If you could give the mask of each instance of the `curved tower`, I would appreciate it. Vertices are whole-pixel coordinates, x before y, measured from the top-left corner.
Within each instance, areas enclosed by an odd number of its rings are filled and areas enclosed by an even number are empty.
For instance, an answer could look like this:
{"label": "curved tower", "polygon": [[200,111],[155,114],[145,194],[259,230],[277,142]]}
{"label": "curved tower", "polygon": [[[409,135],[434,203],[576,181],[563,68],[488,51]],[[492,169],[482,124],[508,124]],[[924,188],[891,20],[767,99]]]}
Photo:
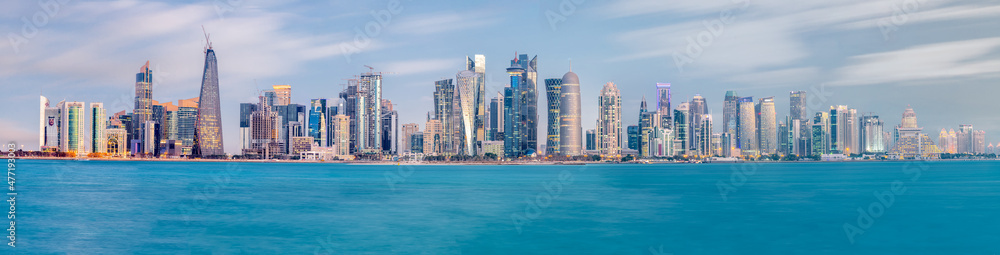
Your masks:
{"label": "curved tower", "polygon": [[195,126],[195,131],[194,142],[192,150],[192,156],[199,157],[209,157],[225,155],[223,144],[223,140],[221,120],[221,112],[219,96],[219,90],[218,73],[216,56],[209,41],[205,52],[206,56],[205,61],[204,71]]}
{"label": "curved tower", "polygon": [[579,78],[574,72],[570,71],[565,74],[562,79],[560,107],[560,152],[565,155],[573,156],[582,155],[582,137],[581,114],[581,108]]}
{"label": "curved tower", "polygon": [[461,141],[461,146],[462,150],[459,154],[472,155],[476,155],[474,144],[475,140],[474,134],[476,134],[476,126],[474,126],[477,115],[476,104],[476,98],[480,76],[475,72],[467,70],[463,70],[456,75],[457,84],[456,85],[455,101],[458,105],[456,115],[459,127],[459,134]]}

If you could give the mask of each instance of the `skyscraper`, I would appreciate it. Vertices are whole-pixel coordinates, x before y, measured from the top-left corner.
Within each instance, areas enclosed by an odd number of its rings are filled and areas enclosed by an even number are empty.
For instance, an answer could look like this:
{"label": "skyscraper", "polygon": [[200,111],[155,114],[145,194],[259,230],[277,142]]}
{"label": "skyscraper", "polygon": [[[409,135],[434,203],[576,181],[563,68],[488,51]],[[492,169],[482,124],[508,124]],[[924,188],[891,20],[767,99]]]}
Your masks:
{"label": "skyscraper", "polygon": [[271,104],[275,106],[279,106],[291,104],[291,85],[273,85],[272,88],[275,94],[274,98]]}
{"label": "skyscraper", "polygon": [[70,152],[77,153],[78,155],[85,152],[85,110],[85,106],[83,102],[67,102],[63,105],[62,112],[62,119],[63,121],[61,133],[65,136],[65,140],[62,144],[61,150],[65,152]]}
{"label": "skyscraper", "polygon": [[205,62],[203,78],[200,92],[195,130],[194,144],[192,150],[192,155],[196,157],[216,157],[225,156],[223,140],[219,87],[218,70],[216,56],[209,41],[205,51]]}
{"label": "skyscraper", "polygon": [[758,142],[757,137],[758,137],[756,121],[756,109],[752,97],[742,97],[739,101],[739,110],[738,114],[739,118],[738,127],[738,142],[737,146],[741,151],[741,155],[754,156],[759,155]]}
{"label": "skyscraper", "polygon": [[671,98],[671,83],[656,83],[657,99],[657,105],[656,112],[661,116],[660,126],[666,128],[672,126],[671,119],[671,111],[672,111],[670,102]]}
{"label": "skyscraper", "polygon": [[454,132],[453,129],[454,126],[452,118],[454,108],[455,90],[453,79],[443,79],[435,82],[434,103],[434,119],[439,120],[442,129],[440,134],[432,134],[441,136],[440,139],[441,151],[437,151],[437,153],[452,152],[452,136]]}
{"label": "skyscraper", "polygon": [[727,91],[725,95],[723,113],[723,133],[729,133],[733,138],[736,142],[735,147],[739,149],[739,135],[737,127],[739,120],[739,101],[740,97],[738,95],[735,91]]}
{"label": "skyscraper", "polygon": [[[153,80],[152,75],[148,60],[140,69],[140,72],[136,74],[135,93],[135,101],[133,113],[133,121],[136,123],[145,123],[152,119],[152,84]],[[133,153],[145,153],[146,143],[153,143],[153,141],[144,141],[145,135],[141,135],[147,132],[141,129],[144,125],[134,125],[130,139],[134,139],[133,143],[138,143],[137,147],[141,150]]]}
{"label": "skyscraper", "polygon": [[812,144],[810,147],[812,150],[811,155],[818,155],[831,153],[830,114],[827,112],[817,112],[814,118],[811,126],[812,128],[811,134],[812,140]]}
{"label": "skyscraper", "polygon": [[313,137],[313,143],[321,147],[325,147],[329,146],[328,138],[329,132],[328,123],[331,115],[328,114],[327,99],[320,98],[310,100],[308,123],[308,135]]}
{"label": "skyscraper", "polygon": [[341,114],[330,116],[330,125],[327,127],[332,130],[330,140],[333,142],[326,146],[334,148],[338,155],[351,155],[351,120],[349,116]]}
{"label": "skyscraper", "polygon": [[531,101],[528,97],[532,95],[532,90],[526,82],[525,75],[526,75],[525,62],[515,57],[507,71],[510,78],[510,87],[505,88],[505,111],[506,115],[505,138],[504,148],[506,158],[517,158],[523,155],[526,155],[534,151],[529,151],[529,140],[532,136],[528,133],[532,131],[528,126],[530,121],[528,115],[530,111],[526,109]]}
{"label": "skyscraper", "polygon": [[496,97],[491,99],[490,110],[490,136],[491,140],[496,141],[502,141],[504,140],[503,136],[505,123],[504,117],[505,117],[504,111],[505,107],[504,100],[504,96],[502,92],[498,92]]}
{"label": "skyscraper", "polygon": [[413,153],[412,139],[411,140],[412,135],[420,132],[418,123],[410,123],[408,124],[403,124],[401,131],[401,139],[399,148],[401,154]]}
{"label": "skyscraper", "polygon": [[806,91],[791,91],[789,97],[790,101],[790,109],[789,113],[790,119],[788,123],[789,127],[797,126],[795,130],[790,130],[790,144],[791,150],[789,153],[800,155],[804,155],[809,154],[807,147],[811,142],[811,128],[809,124],[811,122],[808,115]]}
{"label": "skyscraper", "polygon": [[[874,154],[886,152],[886,144],[884,144],[883,129],[883,123],[878,116],[871,113],[862,115],[861,120],[861,126],[859,134],[860,136],[859,153],[869,153]],[[943,128],[941,132],[944,132]]]}
{"label": "skyscraper", "polygon": [[565,155],[576,156],[583,154],[583,134],[581,122],[581,116],[580,83],[578,75],[570,70],[561,78],[559,112],[559,152]]}
{"label": "skyscraper", "polygon": [[590,129],[586,131],[586,150],[591,151],[597,150],[597,142],[598,144],[596,130],[592,129]]}
{"label": "skyscraper", "polygon": [[91,152],[96,153],[106,153],[107,151],[105,135],[105,130],[107,126],[106,111],[103,106],[103,103],[90,103],[91,121]]}
{"label": "skyscraper", "polygon": [[359,148],[361,152],[372,153],[380,152],[382,148],[382,130],[381,118],[382,114],[381,110],[382,94],[382,78],[381,73],[369,72],[361,75],[358,81],[358,87],[364,96],[363,112],[358,115],[365,118],[360,134],[360,137],[365,139]]}
{"label": "skyscraper", "polygon": [[[685,155],[689,154],[690,145],[691,139],[689,118],[690,110],[690,102],[683,102],[674,110],[673,119],[673,135],[674,133],[673,151],[678,155]],[[655,130],[662,127],[657,126],[652,128]]]}
{"label": "skyscraper", "polygon": [[921,133],[922,129],[917,124],[916,114],[912,108],[908,106],[903,115],[903,119],[900,125],[895,129],[899,137],[894,147],[890,150],[889,154],[897,157],[906,159],[923,158],[934,158],[939,157],[941,152],[931,139],[926,135]]}
{"label": "skyscraper", "polygon": [[458,73],[456,76],[457,81],[455,94],[456,112],[457,128],[456,132],[459,143],[457,144],[459,148],[458,154],[471,155],[476,155],[475,147],[477,127],[475,125],[477,116],[476,102],[479,80],[480,75],[471,71],[465,70]]}
{"label": "skyscraper", "polygon": [[630,149],[634,150],[638,150],[640,142],[639,143],[640,135],[639,126],[637,125],[630,125],[628,126],[627,127],[627,135],[628,137],[627,148]]}
{"label": "skyscraper", "polygon": [[62,112],[64,102],[58,103],[56,107],[52,107],[48,99],[43,96],[41,96],[40,108],[41,107],[40,139],[40,151],[53,151],[60,150],[62,144],[60,139],[64,136],[61,135],[62,119]]}
{"label": "skyscraper", "polygon": [[384,155],[396,155],[399,151],[399,132],[398,113],[393,109],[393,105],[390,100],[382,99],[381,108],[382,115],[381,118],[381,143],[382,147],[381,150]]}
{"label": "skyscraper", "polygon": [[610,156],[616,156],[621,154],[621,110],[620,93],[616,85],[612,82],[608,82],[603,88],[598,99],[599,108],[598,110],[597,133],[597,145],[602,154]]}
{"label": "skyscraper", "polygon": [[472,58],[467,58],[467,70],[475,73],[477,77],[474,91],[475,96],[474,105],[475,112],[474,129],[474,144],[478,147],[484,141],[490,140],[486,125],[488,121],[489,116],[486,99],[487,98],[485,86],[486,80],[485,55],[477,54]]}
{"label": "skyscraper", "polygon": [[758,98],[759,101],[756,107],[757,115],[757,123],[759,147],[759,154],[775,154],[777,150],[777,138],[776,117],[774,101],[773,97],[766,97],[764,98]]}
{"label": "skyscraper", "polygon": [[[688,122],[689,126],[687,135],[691,138],[688,145],[688,149],[694,153],[692,154],[703,155],[708,153],[700,150],[705,146],[702,142],[709,142],[709,137],[699,137],[704,134],[702,125],[703,116],[708,115],[707,101],[697,93],[692,99],[689,104]],[[708,133],[710,136],[711,132]]]}
{"label": "skyscraper", "polygon": [[548,110],[548,114],[547,118],[548,122],[547,128],[546,153],[548,155],[560,154],[560,117],[560,111],[561,93],[562,79],[545,79],[547,94]]}

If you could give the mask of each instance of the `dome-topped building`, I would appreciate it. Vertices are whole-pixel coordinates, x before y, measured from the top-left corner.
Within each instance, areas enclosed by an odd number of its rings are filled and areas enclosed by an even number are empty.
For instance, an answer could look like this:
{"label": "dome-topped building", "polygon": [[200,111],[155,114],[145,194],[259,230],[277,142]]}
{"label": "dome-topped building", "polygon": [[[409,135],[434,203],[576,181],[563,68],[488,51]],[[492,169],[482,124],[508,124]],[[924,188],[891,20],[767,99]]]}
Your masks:
{"label": "dome-topped building", "polygon": [[560,108],[560,153],[571,156],[582,155],[582,136],[581,113],[580,86],[578,75],[570,70],[562,78]]}

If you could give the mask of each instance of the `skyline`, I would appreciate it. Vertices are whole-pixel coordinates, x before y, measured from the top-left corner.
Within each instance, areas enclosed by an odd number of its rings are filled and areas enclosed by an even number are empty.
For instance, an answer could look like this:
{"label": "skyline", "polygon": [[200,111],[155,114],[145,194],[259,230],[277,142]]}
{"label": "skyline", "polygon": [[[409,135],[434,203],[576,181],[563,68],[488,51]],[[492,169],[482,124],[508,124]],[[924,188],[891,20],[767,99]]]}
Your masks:
{"label": "skyline", "polygon": [[[837,44],[840,54],[816,51],[809,53],[858,62],[839,68],[803,70],[809,64],[777,70],[752,65],[779,66],[773,59],[740,60],[755,47],[773,47],[752,39],[740,40],[760,21],[757,17],[769,3],[753,3],[732,23],[701,56],[679,70],[670,55],[617,40],[663,28],[652,24],[629,26],[639,28],[603,39],[614,44],[606,52],[596,51],[602,43],[587,42],[595,39],[579,34],[594,22],[647,21],[657,13],[643,13],[650,10],[674,12],[668,9],[624,10],[608,17],[594,10],[614,3],[584,2],[552,31],[543,16],[551,6],[510,19],[536,35],[544,35],[538,40],[512,39],[501,44],[457,42],[451,47],[419,40],[411,45],[378,46],[384,41],[427,38],[443,35],[486,33],[480,40],[489,41],[504,38],[502,21],[462,24],[479,27],[453,27],[456,21],[433,23],[443,18],[422,12],[435,4],[417,5],[403,0],[404,8],[366,50],[352,55],[349,63],[341,54],[338,41],[308,45],[318,37],[290,36],[293,43],[275,39],[260,45],[307,44],[303,49],[263,48],[272,55],[251,50],[252,44],[239,41],[248,37],[302,33],[291,28],[304,17],[287,17],[262,10],[299,10],[292,4],[249,2],[220,17],[211,4],[187,4],[141,3],[122,1],[118,7],[101,5],[103,9],[138,8],[141,14],[166,13],[155,17],[178,23],[145,34],[140,31],[97,33],[109,39],[83,41],[91,44],[60,52],[65,40],[98,39],[69,32],[69,21],[88,11],[91,3],[67,4],[27,43],[14,53],[9,41],[0,42],[0,82],[7,91],[2,98],[13,105],[36,105],[38,92],[53,101],[102,102],[108,113],[130,110],[134,84],[129,78],[143,61],[150,60],[154,71],[152,100],[164,102],[196,97],[202,72],[204,41],[196,21],[205,24],[219,53],[219,79],[224,137],[238,137],[239,103],[255,102],[248,92],[265,89],[274,84],[290,84],[294,89],[291,102],[304,105],[314,98],[336,99],[342,80],[364,71],[366,65],[397,74],[384,76],[384,96],[400,106],[400,123],[419,123],[432,108],[433,82],[463,69],[464,56],[486,55],[486,95],[493,95],[506,84],[505,62],[515,52],[528,52],[539,56],[538,81],[560,77],[569,70],[571,57],[574,71],[580,75],[583,130],[594,129],[600,87],[610,81],[621,87],[623,123],[636,123],[640,97],[655,98],[655,83],[671,83],[674,104],[689,100],[697,94],[703,95],[714,118],[721,119],[723,94],[730,89],[745,97],[775,97],[778,120],[789,113],[785,92],[799,90],[828,95],[827,100],[806,111],[807,116],[835,105],[848,105],[861,113],[876,112],[889,128],[898,124],[899,114],[910,104],[920,116],[926,134],[934,134],[942,128],[955,129],[966,123],[990,133],[1000,132],[1000,119],[988,102],[1000,88],[994,86],[1000,67],[996,60],[975,60],[998,55],[1000,33],[983,28],[980,35],[967,35],[972,29],[957,31],[950,38],[920,39],[941,30],[940,23],[947,21],[988,27],[998,21],[975,21],[975,17],[933,18],[936,12],[961,10],[970,5],[927,4],[886,41],[877,28],[857,29],[846,38],[817,45]],[[30,148],[37,148],[36,111],[0,114],[0,131]],[[0,14],[6,21],[0,30],[16,31],[11,24],[20,24],[19,18],[34,13],[39,7],[16,5]],[[719,6],[681,6],[697,21],[718,15]],[[869,73],[853,79],[788,78],[788,72],[806,72],[818,77],[839,73]],[[542,110],[538,115],[538,142],[544,144],[546,115]],[[728,59],[735,65],[751,65],[750,71],[736,73],[717,61]],[[341,19],[360,26],[373,19],[370,15],[359,14]],[[717,55],[731,53],[731,43],[747,52],[728,58]],[[104,40],[130,38],[128,42],[113,42],[108,47],[94,48]],[[545,110],[544,86],[538,86],[538,106]],[[560,36],[582,43],[564,50]],[[250,24],[267,25],[260,35],[251,35]],[[112,16],[107,22],[79,26],[110,26],[122,19]],[[170,41],[133,49],[142,42],[158,39]],[[240,143],[228,142],[225,152],[236,154]],[[976,14],[999,12],[995,6],[974,10]],[[291,53],[292,63],[271,58]],[[371,12],[386,9],[384,3],[371,4]],[[730,81],[747,75],[758,76],[750,81]],[[664,40],[684,45],[684,36]],[[666,47],[660,51],[679,52],[685,47]],[[644,54],[623,54],[623,46]],[[679,21],[665,27],[680,27],[691,22]],[[937,83],[952,84],[946,89],[933,89]],[[807,57],[787,58],[790,62],[803,61]],[[426,31],[407,31],[403,28],[422,28]],[[638,5],[622,3],[619,9]],[[55,36],[52,31],[64,31],[64,35]],[[861,48],[870,52],[851,54]],[[994,144],[999,140],[994,137],[986,142]],[[699,24],[688,29],[706,29]],[[426,51],[412,54],[417,47]],[[151,21],[134,20],[141,25]],[[874,4],[858,3],[855,7]]]}

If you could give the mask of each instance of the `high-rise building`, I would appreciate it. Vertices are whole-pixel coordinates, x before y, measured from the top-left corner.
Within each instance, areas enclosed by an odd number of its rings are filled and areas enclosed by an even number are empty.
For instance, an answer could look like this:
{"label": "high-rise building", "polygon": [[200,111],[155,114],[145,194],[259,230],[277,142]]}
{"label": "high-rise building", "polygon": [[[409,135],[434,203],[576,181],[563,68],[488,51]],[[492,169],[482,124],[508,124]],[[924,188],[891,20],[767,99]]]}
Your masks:
{"label": "high-rise building", "polygon": [[601,154],[609,156],[616,156],[621,154],[621,118],[621,104],[620,100],[621,96],[617,86],[612,82],[608,82],[601,91],[598,101],[597,142],[597,147]]}
{"label": "high-rise building", "polygon": [[[486,94],[486,80],[485,55],[477,54],[472,58],[467,58],[467,70],[475,73],[477,82],[474,87],[474,110],[475,108],[474,129],[473,134],[475,147],[477,147],[484,141],[491,140],[486,129],[489,116],[487,109]],[[481,152],[476,152],[479,154],[484,154]]]}
{"label": "high-rise building", "polygon": [[497,96],[491,99],[490,108],[490,136],[491,140],[496,141],[500,141],[504,140],[503,136],[505,123],[504,118],[505,116],[504,111],[505,107],[504,102],[504,97],[503,93],[498,92]]}
{"label": "high-rise building", "polygon": [[329,146],[328,134],[329,136],[328,126],[329,120],[331,115],[328,114],[327,99],[319,98],[321,99],[313,99],[310,101],[308,122],[308,135],[313,138],[313,143],[321,147],[325,147]]}
{"label": "high-rise building", "polygon": [[707,155],[709,156],[714,155],[715,145],[713,142],[713,132],[712,134],[713,120],[712,115],[708,114],[704,114],[700,116],[698,132],[695,136],[695,143],[700,147],[696,148],[699,155]]}
{"label": "high-rise building", "polygon": [[957,153],[968,154],[975,154],[975,136],[974,138],[975,130],[973,125],[966,125],[962,124],[964,125],[959,125],[959,129],[956,135],[957,139],[956,140]]}
{"label": "high-rise building", "polygon": [[638,150],[640,145],[639,138],[640,140],[640,133],[639,126],[637,125],[628,125],[627,128],[628,139],[627,148],[633,150]]}
{"label": "high-rise building", "polygon": [[[689,118],[690,110],[690,102],[683,102],[674,110],[673,119],[673,135],[674,140],[673,145],[673,150],[676,155],[685,155],[689,154],[691,139]],[[653,127],[657,129],[662,127]]]}
{"label": "high-rise building", "polygon": [[860,139],[858,148],[860,153],[877,154],[886,152],[886,146],[884,143],[885,140],[883,136],[884,132],[883,127],[883,123],[878,116],[871,113],[862,115],[861,120],[861,126],[859,131]]}
{"label": "high-rise building", "polygon": [[[723,111],[723,132],[731,134],[738,144],[739,135],[737,127],[739,120],[739,102],[740,98],[735,91],[727,91],[725,95]],[[737,147],[735,148],[739,148],[737,143]]]}
{"label": "high-rise building", "polygon": [[656,111],[660,116],[661,119],[659,121],[661,127],[668,128],[672,125],[671,117],[671,113],[672,109],[670,100],[671,100],[671,83],[657,83],[656,85],[657,97],[656,101],[657,105]]}
{"label": "high-rise building", "polygon": [[931,139],[925,134],[921,133],[922,129],[917,124],[917,120],[915,112],[908,106],[903,115],[903,119],[900,125],[895,129],[899,137],[889,154],[897,157],[906,159],[925,158],[935,158],[939,157],[941,152]]}
{"label": "high-rise building", "polygon": [[807,147],[811,142],[811,125],[808,124],[812,122],[811,121],[808,115],[807,104],[807,95],[806,91],[791,91],[789,97],[790,107],[789,116],[790,118],[788,124],[790,128],[797,126],[798,128],[789,131],[790,135],[790,153],[800,155],[804,155],[809,154]]}
{"label": "high-rise building", "polygon": [[61,151],[68,152],[73,152],[78,154],[85,153],[85,116],[86,112],[84,102],[67,102],[63,105],[62,112],[62,131],[61,133],[65,135],[65,140],[62,144]]}
{"label": "high-rise building", "polygon": [[[152,84],[153,80],[152,75],[152,71],[149,65],[149,60],[140,69],[139,73],[136,74],[135,93],[135,101],[133,113],[133,118],[136,123],[144,123],[152,119]],[[153,141],[143,141],[145,130],[138,129],[144,125],[134,125],[132,130],[131,139],[136,140],[132,143],[138,143],[138,147],[140,151],[133,153],[147,153],[145,143],[153,143]]]}
{"label": "high-rise building", "polygon": [[510,87],[506,87],[504,91],[505,95],[505,121],[505,134],[504,153],[506,158],[517,158],[526,154],[527,136],[526,120],[525,109],[527,100],[525,91],[523,77],[525,70],[516,57],[507,71],[510,78]]}
{"label": "high-rise building", "polygon": [[426,155],[430,155],[432,156],[441,154],[444,148],[443,144],[444,140],[442,121],[438,119],[429,119],[425,124],[425,130],[423,133],[423,153]]}
{"label": "high-rise building", "polygon": [[331,117],[330,126],[332,130],[332,144],[329,144],[328,147],[334,147],[338,155],[351,155],[351,119],[348,115],[339,114]]}
{"label": "high-rise building", "polygon": [[758,144],[758,134],[756,122],[756,108],[752,97],[742,97],[739,101],[739,110],[738,112],[739,120],[737,128],[738,140],[737,148],[741,149],[741,155],[750,156],[755,156],[759,154]]}
{"label": "high-rise building", "polygon": [[546,79],[545,82],[547,93],[548,111],[547,120],[548,124],[547,127],[546,154],[551,155],[560,154],[560,148],[560,111],[561,93],[562,79]]}
{"label": "high-rise building", "polygon": [[251,123],[251,116],[257,109],[257,104],[249,103],[240,103],[240,123],[241,145],[241,151],[243,151],[250,148],[250,143],[251,135],[250,131]]}
{"label": "high-rise building", "polygon": [[580,83],[578,75],[570,70],[561,78],[559,112],[559,145],[560,147],[559,152],[564,155],[573,156],[583,155],[583,134],[581,118],[581,104]]}
{"label": "high-rise building", "polygon": [[272,88],[274,92],[274,97],[271,103],[274,106],[281,106],[291,104],[291,85],[273,85]]}
{"label": "high-rise building", "polygon": [[266,96],[260,95],[257,110],[252,113],[250,117],[250,147],[242,153],[245,155],[267,159],[285,153],[284,141],[280,138],[282,117],[277,112],[273,111]]}
{"label": "high-rise building", "polygon": [[424,143],[423,136],[424,138],[423,132],[413,132],[409,137],[410,137],[408,143],[410,147],[409,150],[410,153],[417,153],[421,154],[424,153],[423,150]]}
{"label": "high-rise building", "polygon": [[436,153],[453,153],[452,145],[453,141],[454,128],[453,117],[455,93],[454,79],[446,79],[435,82],[434,103],[434,117],[432,118],[439,120],[442,128],[440,136],[441,139],[440,144],[442,146],[441,151],[436,151]]}
{"label": "high-rise building", "polygon": [[401,135],[401,139],[399,148],[401,154],[412,153],[420,153],[413,151],[413,146],[411,146],[412,138],[413,134],[420,132],[419,127],[417,123],[402,124]]}
{"label": "high-rise building", "polygon": [[831,153],[830,116],[829,112],[817,112],[813,120],[811,127],[812,127],[811,136],[812,144],[810,147],[812,150],[811,155],[827,154]]}
{"label": "high-rise building", "polygon": [[475,126],[477,117],[476,100],[480,75],[476,73],[468,70],[460,71],[456,76],[457,81],[455,95],[455,119],[457,120],[456,127],[456,137],[459,142],[455,144],[460,148],[457,153],[467,155],[476,155],[475,147],[477,127]]}
{"label": "high-rise building", "polygon": [[[689,103],[688,122],[689,126],[688,131],[689,140],[688,149],[692,154],[699,155],[704,155],[708,154],[700,149],[705,147],[704,142],[709,142],[710,137],[700,137],[706,134],[702,132],[704,128],[701,126],[704,115],[708,115],[707,102],[705,98],[697,94],[696,94]],[[711,132],[706,133],[710,136]]]}
{"label": "high-rise building", "polygon": [[598,144],[596,130],[592,129],[590,129],[586,131],[586,150],[589,151],[593,151],[597,150],[597,142]]}
{"label": "high-rise building", "polygon": [[365,117],[363,128],[359,134],[365,141],[358,147],[362,153],[377,153],[381,151],[382,147],[381,118],[382,114],[381,110],[382,94],[382,78],[381,73],[369,72],[361,75],[358,81],[358,86],[365,97],[363,107],[363,114],[358,115]]}
{"label": "high-rise building", "polygon": [[41,111],[40,135],[39,139],[40,151],[52,151],[61,150],[61,139],[63,136],[61,135],[62,119],[62,112],[64,102],[58,103],[56,107],[51,107],[48,99],[41,95],[40,109]]}
{"label": "high-rise building", "polygon": [[759,153],[764,155],[775,154],[777,151],[777,136],[776,119],[775,106],[773,97],[767,97],[763,98],[758,98],[759,102],[756,106],[757,126],[758,133]]}
{"label": "high-rise building", "polygon": [[398,113],[393,109],[393,105],[390,100],[382,99],[381,113],[382,111],[381,123],[382,124],[381,131],[381,143],[382,147],[381,150],[384,155],[396,155],[399,151],[399,132]]}
{"label": "high-rise building", "polygon": [[106,153],[107,151],[105,134],[105,130],[107,127],[106,111],[103,106],[103,103],[90,103],[91,121],[91,152],[96,153]]}
{"label": "high-rise building", "polygon": [[195,135],[192,150],[192,156],[199,157],[217,157],[225,155],[224,148],[219,90],[218,67],[215,53],[209,41],[205,51],[205,63],[195,127]]}
{"label": "high-rise building", "polygon": [[831,107],[830,118],[831,153],[849,154],[853,153],[857,153],[857,141],[859,140],[856,134],[858,128],[856,122],[856,109],[850,109],[844,105],[840,105],[835,107]]}
{"label": "high-rise building", "polygon": [[983,130],[976,130],[973,134],[973,153],[976,154],[985,154],[986,152],[985,131]]}

